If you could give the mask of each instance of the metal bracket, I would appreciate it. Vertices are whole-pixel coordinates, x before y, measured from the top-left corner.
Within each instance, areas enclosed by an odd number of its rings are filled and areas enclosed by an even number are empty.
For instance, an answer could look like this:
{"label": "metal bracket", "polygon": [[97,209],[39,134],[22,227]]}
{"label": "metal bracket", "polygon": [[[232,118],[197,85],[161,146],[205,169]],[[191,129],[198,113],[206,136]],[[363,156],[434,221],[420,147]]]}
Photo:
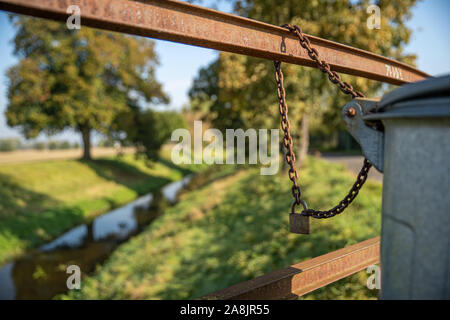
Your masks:
{"label": "metal bracket", "polygon": [[342,111],[342,116],[348,131],[356,140],[360,145],[364,155],[379,172],[383,172],[384,146],[384,133],[367,125],[364,119],[365,115],[369,114],[369,111],[374,109],[379,100],[361,98],[357,98],[346,104]]}

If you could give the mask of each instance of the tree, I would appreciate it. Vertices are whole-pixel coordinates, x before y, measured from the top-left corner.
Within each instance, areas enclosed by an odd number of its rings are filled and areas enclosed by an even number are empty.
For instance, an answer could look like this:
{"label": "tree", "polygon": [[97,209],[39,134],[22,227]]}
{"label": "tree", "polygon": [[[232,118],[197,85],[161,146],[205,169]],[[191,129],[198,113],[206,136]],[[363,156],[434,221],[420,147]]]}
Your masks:
{"label": "tree", "polygon": [[8,125],[20,127],[27,138],[33,138],[42,132],[52,134],[70,127],[81,133],[84,148],[83,159],[90,159],[91,135],[92,130],[107,133],[117,114],[125,112],[133,105],[140,103],[167,103],[168,99],[155,79],[154,73],[157,62],[153,42],[147,39],[134,37],[83,27],[79,30],[68,30],[64,24],[38,19],[13,15],[11,19],[17,29],[17,33],[14,40],[15,48],[14,52],[21,60],[7,71],[9,101],[6,113]]}
{"label": "tree", "polygon": [[35,142],[33,145],[33,149],[41,151],[45,149],[46,149],[46,144],[43,142]]}
{"label": "tree", "polygon": [[[404,23],[411,15],[410,10],[417,0],[403,1],[380,0],[375,2],[381,9],[381,26],[380,30],[367,28],[366,23],[369,16],[366,11],[370,1],[336,0],[332,1],[254,0],[234,0],[234,12],[240,15],[275,25],[289,23],[299,25],[305,33],[360,48],[408,63],[413,64],[415,56],[402,53],[404,46],[409,40],[411,32]],[[256,58],[227,53],[220,53],[218,59],[200,71],[193,83],[190,93],[192,107],[197,110],[203,110],[206,117],[210,118],[214,125],[220,128],[238,126],[258,128],[263,127],[279,128],[278,102],[275,91],[273,62]],[[296,153],[298,162],[305,158],[309,143],[309,126],[319,127],[326,133],[331,133],[343,128],[339,111],[351,97],[345,97],[319,70],[283,63],[283,68],[292,133],[297,144]],[[361,78],[343,75],[343,79],[369,96],[379,93],[382,87],[380,83]]]}
{"label": "tree", "polygon": [[137,148],[137,155],[145,156],[147,160],[153,161],[158,158],[158,153],[162,146],[171,136],[173,130],[187,127],[186,123],[183,117],[180,113],[173,111],[156,111],[149,109],[141,109],[135,106],[131,112],[126,112],[118,115],[112,127],[111,135],[112,139],[121,141],[122,145],[127,145],[131,144]]}

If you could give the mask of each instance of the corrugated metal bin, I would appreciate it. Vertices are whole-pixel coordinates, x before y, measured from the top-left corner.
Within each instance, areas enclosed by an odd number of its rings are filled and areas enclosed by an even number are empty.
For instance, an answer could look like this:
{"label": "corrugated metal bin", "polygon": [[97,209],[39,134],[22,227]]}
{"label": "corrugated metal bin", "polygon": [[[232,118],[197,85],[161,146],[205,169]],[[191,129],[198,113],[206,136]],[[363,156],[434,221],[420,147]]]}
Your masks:
{"label": "corrugated metal bin", "polygon": [[[361,144],[363,151],[379,170],[384,172],[383,185],[381,248],[381,299],[450,299],[450,76],[443,76],[403,86],[384,96],[380,102],[353,102],[360,105],[362,115],[359,122],[367,126],[361,131],[355,131],[355,119],[346,119],[348,129]],[[364,134],[364,130],[370,130],[369,134]],[[353,127],[348,124],[353,121]],[[376,112],[372,113],[375,106]]]}

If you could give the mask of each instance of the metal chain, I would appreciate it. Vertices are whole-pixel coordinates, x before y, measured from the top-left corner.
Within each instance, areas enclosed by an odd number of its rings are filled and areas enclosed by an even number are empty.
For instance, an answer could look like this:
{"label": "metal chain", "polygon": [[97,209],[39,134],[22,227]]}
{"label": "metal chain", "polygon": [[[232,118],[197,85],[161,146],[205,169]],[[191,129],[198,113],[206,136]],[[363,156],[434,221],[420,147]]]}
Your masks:
{"label": "metal chain", "polygon": [[[298,183],[298,174],[295,168],[295,156],[292,146],[292,138],[290,132],[290,123],[288,117],[288,108],[286,102],[286,95],[283,82],[284,78],[281,68],[281,62],[274,60],[275,70],[275,78],[277,86],[277,94],[279,101],[279,110],[281,117],[281,127],[284,133],[283,144],[287,151],[285,157],[286,162],[290,166],[289,171],[289,178],[293,184],[291,191],[294,198],[291,208],[291,212],[295,214],[295,206],[301,204],[303,207],[302,215],[320,219],[332,217],[344,211],[352,202],[355,198],[367,179],[368,173],[372,165],[367,159],[364,159],[363,167],[361,169],[354,184],[347,195],[335,206],[331,209],[324,211],[308,209],[306,203],[301,197],[301,189]],[[327,62],[320,59],[318,51],[312,47],[309,40],[298,26],[286,24],[282,26],[297,35],[301,45],[307,52],[310,58],[316,62],[317,66],[323,73],[327,73],[330,81],[338,86],[343,93],[351,95],[353,98],[360,97],[366,97],[361,92],[354,90],[350,84],[342,80],[339,74],[332,70]]]}

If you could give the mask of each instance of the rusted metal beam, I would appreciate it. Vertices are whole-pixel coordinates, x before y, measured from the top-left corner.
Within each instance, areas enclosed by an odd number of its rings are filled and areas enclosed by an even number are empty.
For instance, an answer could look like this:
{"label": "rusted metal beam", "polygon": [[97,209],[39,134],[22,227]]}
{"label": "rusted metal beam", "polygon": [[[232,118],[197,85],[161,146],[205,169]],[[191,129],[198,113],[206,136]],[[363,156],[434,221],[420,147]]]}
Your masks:
{"label": "rusted metal beam", "polygon": [[376,237],[336,251],[290,266],[256,278],[207,295],[199,299],[241,300],[254,299],[290,299],[298,297],[362,270],[371,265],[379,263],[380,259],[380,237]]}
{"label": "rusted metal beam", "polygon": [[[280,27],[178,1],[168,0],[148,0],[144,1],[112,0],[0,0],[0,9],[40,17],[64,21],[70,16],[66,12],[69,5],[78,5],[81,10],[81,24],[88,26],[130,34],[144,36],[252,56],[313,67],[314,63],[308,56],[291,33]],[[327,61],[335,71],[399,85],[405,83],[422,80],[429,75],[408,65],[385,57],[313,36],[308,36],[313,46],[317,48],[321,57]]]}

